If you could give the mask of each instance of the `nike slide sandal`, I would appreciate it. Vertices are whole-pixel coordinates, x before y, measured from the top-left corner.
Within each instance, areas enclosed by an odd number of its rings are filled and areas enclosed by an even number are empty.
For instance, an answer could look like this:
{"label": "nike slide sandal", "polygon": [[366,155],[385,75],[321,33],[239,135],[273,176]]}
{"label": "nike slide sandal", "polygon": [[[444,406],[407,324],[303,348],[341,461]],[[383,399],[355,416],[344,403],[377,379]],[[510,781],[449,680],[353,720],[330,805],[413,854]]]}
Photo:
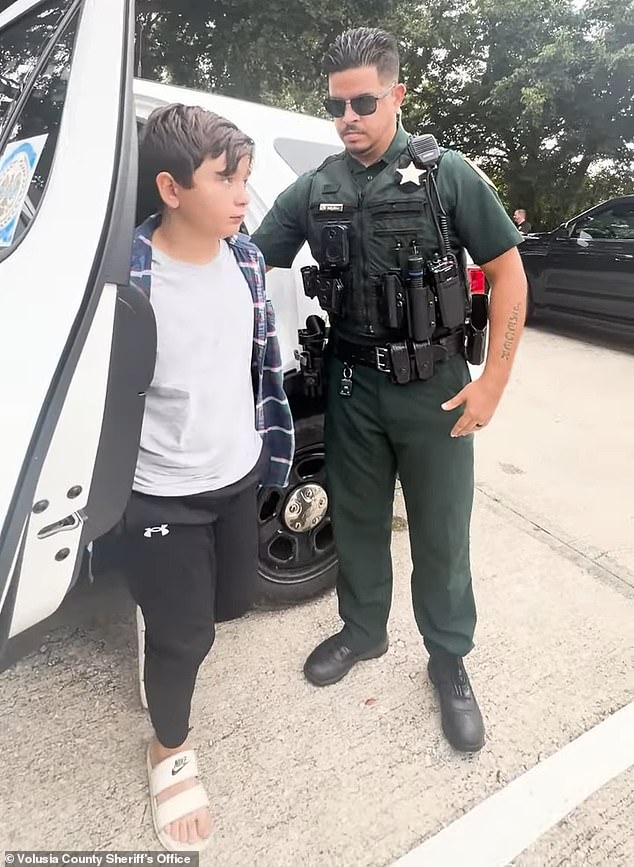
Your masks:
{"label": "nike slide sandal", "polygon": [[154,828],[161,843],[167,851],[203,851],[209,845],[212,835],[194,844],[179,842],[166,833],[164,829],[172,823],[181,819],[192,813],[209,805],[208,797],[203,786],[200,782],[196,785],[171,797],[159,804],[156,799],[160,793],[179,782],[199,777],[195,753],[191,750],[179,752],[158,763],[154,768],[151,764],[149,744],[147,754],[147,764],[150,798]]}

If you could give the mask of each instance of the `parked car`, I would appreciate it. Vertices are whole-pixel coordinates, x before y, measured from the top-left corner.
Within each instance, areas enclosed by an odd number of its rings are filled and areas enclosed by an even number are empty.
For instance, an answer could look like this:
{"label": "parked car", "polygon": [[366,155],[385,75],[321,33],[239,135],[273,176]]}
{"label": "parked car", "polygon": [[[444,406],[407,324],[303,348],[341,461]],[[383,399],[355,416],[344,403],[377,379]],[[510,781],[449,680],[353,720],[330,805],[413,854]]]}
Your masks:
{"label": "parked car", "polygon": [[553,231],[530,234],[519,247],[529,282],[529,318],[542,311],[551,311],[579,321],[584,321],[608,326],[617,331],[634,332],[634,194],[605,201],[567,221]]}
{"label": "parked car", "polygon": [[[246,220],[246,231],[253,232],[281,190],[342,147],[332,122],[211,94],[133,79],[131,70],[134,11],[133,0],[19,0],[0,11],[0,318],[0,380],[4,424],[0,475],[0,644],[52,614],[81,574],[94,541],[102,559],[116,548],[116,538],[108,535],[122,514],[132,482],[143,412],[143,396],[153,374],[156,335],[152,310],[144,295],[129,283],[129,259],[133,225],[153,210],[152,189],[137,188],[137,133],[154,107],[176,101],[201,105],[231,119],[256,141],[256,158],[250,182],[251,201]],[[334,584],[337,567],[325,485],[322,404],[303,395],[297,358],[298,331],[319,308],[304,295],[300,269],[313,261],[305,245],[291,269],[271,271],[267,288],[276,310],[285,381],[295,420],[297,449],[288,491],[262,491],[259,504],[260,536],[259,567],[261,597],[274,602],[300,601]],[[484,290],[483,273],[469,262],[469,275],[474,292]]]}

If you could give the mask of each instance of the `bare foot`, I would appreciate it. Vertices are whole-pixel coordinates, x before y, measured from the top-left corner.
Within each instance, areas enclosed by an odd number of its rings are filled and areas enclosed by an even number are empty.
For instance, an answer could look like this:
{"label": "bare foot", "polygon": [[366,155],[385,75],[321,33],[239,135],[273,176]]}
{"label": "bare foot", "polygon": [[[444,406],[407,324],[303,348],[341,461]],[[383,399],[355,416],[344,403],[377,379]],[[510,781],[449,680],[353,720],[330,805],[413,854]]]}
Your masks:
{"label": "bare foot", "polygon": [[[212,820],[208,808],[202,808],[160,829],[169,835],[175,842],[194,844],[201,842],[209,837],[212,829]],[[179,747],[174,749],[165,748],[154,738],[150,746],[150,761],[153,768],[166,758],[191,748],[187,741]],[[158,803],[164,802],[181,792],[194,787],[199,783],[198,778],[193,778],[179,782],[161,792],[155,797]]]}

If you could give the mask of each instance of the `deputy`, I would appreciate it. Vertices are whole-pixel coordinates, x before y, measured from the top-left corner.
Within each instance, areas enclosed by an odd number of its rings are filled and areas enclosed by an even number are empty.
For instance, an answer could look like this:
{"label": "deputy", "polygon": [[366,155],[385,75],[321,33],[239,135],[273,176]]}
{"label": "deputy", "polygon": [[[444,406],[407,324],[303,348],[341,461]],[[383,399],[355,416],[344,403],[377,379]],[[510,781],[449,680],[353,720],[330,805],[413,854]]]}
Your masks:
{"label": "deputy", "polygon": [[[526,282],[517,246],[522,240],[487,177],[457,151],[436,152],[432,136],[410,137],[398,121],[407,87],[399,81],[399,58],[396,38],[380,29],[358,28],[341,34],[323,59],[330,91],[325,103],[346,149],[302,176],[280,195],[254,237],[269,267],[289,268],[306,239],[319,267],[304,270],[306,293],[319,299],[331,322],[326,399],[326,456],[333,531],[340,564],[337,588],[342,630],[321,643],[308,657],[303,671],[310,682],[320,687],[340,681],[358,661],[382,656],[388,649],[387,625],[392,595],[391,530],[396,473],[400,478],[407,509],[413,568],[411,584],[415,618],[429,655],[428,673],[439,694],[443,732],[458,751],[478,751],[485,742],[484,723],[462,660],[472,648],[476,616],[469,556],[469,531],[474,489],[473,434],[490,422],[507,384],[525,316]],[[471,383],[464,346],[482,344],[482,322],[474,324],[464,265],[464,248],[483,269],[490,287],[490,337],[483,376]]]}

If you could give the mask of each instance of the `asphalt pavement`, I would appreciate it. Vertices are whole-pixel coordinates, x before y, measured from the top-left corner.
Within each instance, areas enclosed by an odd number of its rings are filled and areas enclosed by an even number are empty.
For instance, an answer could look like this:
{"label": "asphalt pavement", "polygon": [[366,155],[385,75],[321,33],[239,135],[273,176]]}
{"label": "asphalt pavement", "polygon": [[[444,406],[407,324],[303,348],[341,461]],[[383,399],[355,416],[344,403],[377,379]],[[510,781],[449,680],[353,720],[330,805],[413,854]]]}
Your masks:
{"label": "asphalt pavement", "polygon": [[[300,671],[308,651],[338,626],[334,594],[283,611],[255,612],[238,622],[220,625],[215,649],[201,670],[193,711],[193,736],[216,820],[214,843],[201,859],[203,865],[282,867],[384,867],[405,855],[634,700],[634,410],[631,399],[634,357],[628,346],[542,327],[527,329],[513,379],[493,424],[477,436],[477,490],[472,534],[473,568],[479,611],[477,646],[466,662],[487,723],[488,744],[478,757],[454,753],[440,734],[437,701],[425,674],[426,658],[410,609],[408,527],[401,497],[396,499],[393,544],[395,587],[388,655],[357,666],[343,682],[320,691],[306,683]],[[157,850],[148,804],[143,745],[151,730],[137,694],[133,609],[121,584],[115,581],[75,593],[28,655],[0,675],[0,849]],[[513,863],[524,867],[634,864],[633,769],[629,769],[571,808],[567,816],[529,844]]]}

